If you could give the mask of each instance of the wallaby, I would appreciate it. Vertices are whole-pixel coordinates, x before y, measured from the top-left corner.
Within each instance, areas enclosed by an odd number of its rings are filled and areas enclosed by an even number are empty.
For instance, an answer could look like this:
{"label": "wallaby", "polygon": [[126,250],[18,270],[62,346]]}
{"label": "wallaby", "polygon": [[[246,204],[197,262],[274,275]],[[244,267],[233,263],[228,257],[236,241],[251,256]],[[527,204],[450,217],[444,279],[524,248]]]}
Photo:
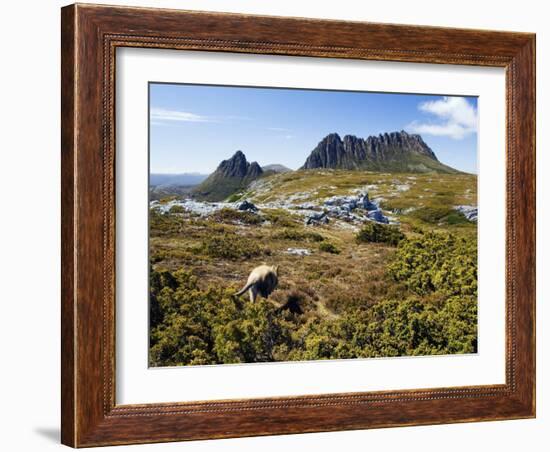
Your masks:
{"label": "wallaby", "polygon": [[266,299],[275,289],[278,283],[278,266],[269,266],[264,264],[253,269],[249,276],[246,284],[240,291],[235,294],[237,296],[241,296],[247,291],[249,291],[250,300],[253,304],[259,294]]}

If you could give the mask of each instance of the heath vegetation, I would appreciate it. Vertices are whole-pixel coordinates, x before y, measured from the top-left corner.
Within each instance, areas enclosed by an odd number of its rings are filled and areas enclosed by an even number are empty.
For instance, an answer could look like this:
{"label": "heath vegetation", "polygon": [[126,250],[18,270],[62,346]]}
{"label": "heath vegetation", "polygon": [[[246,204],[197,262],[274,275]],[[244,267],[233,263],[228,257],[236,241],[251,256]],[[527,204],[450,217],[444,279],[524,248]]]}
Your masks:
{"label": "heath vegetation", "polygon": [[[443,174],[389,173],[321,169],[266,175],[242,187],[225,202],[223,207],[204,214],[182,206],[169,197],[155,201],[150,210],[150,366],[164,366],[417,355],[477,352],[477,226],[454,207],[477,204],[476,176],[460,173]],[[251,269],[263,263],[279,265],[279,285],[268,299],[258,298],[255,303],[233,295],[242,288]],[[348,218],[338,218],[340,206],[325,205],[324,200],[366,193],[389,221],[356,221],[353,210]],[[258,209],[239,210],[232,204],[246,200]],[[303,212],[315,204],[315,216],[310,222]]]}

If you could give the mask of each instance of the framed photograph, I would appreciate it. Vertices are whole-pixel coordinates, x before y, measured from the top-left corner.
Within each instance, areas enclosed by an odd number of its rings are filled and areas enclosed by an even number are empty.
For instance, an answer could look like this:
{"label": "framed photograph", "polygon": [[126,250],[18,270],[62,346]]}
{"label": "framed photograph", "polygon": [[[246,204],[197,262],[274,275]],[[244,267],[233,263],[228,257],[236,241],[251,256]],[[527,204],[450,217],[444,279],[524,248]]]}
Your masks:
{"label": "framed photograph", "polygon": [[78,447],[523,418],[535,417],[535,38],[533,34],[75,4],[62,8],[62,443]]}

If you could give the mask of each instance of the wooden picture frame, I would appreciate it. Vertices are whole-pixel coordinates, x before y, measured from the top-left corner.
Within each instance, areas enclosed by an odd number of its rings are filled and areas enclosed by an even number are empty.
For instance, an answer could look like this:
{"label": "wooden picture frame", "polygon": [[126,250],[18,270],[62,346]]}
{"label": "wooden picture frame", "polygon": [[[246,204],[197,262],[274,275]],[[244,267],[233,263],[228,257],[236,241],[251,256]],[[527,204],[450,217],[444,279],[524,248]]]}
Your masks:
{"label": "wooden picture frame", "polygon": [[[530,418],[535,416],[535,34],[227,14],[156,9],[83,5],[75,4],[62,8],[62,383],[62,443],[75,447],[187,440],[491,420]],[[500,385],[336,394],[309,396],[135,405],[115,405],[115,115],[115,51],[119,46],[337,58],[502,67],[506,69],[506,384]]]}

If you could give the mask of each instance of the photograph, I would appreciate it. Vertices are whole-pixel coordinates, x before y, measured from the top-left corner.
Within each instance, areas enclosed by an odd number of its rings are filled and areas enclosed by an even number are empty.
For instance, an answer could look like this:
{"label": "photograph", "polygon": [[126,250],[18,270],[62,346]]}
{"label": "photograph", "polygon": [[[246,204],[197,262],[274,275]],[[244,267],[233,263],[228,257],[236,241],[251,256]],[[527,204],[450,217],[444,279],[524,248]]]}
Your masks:
{"label": "photograph", "polygon": [[149,82],[149,367],[158,367],[463,354],[478,353],[477,235],[478,135],[478,98],[473,96],[166,83]]}

